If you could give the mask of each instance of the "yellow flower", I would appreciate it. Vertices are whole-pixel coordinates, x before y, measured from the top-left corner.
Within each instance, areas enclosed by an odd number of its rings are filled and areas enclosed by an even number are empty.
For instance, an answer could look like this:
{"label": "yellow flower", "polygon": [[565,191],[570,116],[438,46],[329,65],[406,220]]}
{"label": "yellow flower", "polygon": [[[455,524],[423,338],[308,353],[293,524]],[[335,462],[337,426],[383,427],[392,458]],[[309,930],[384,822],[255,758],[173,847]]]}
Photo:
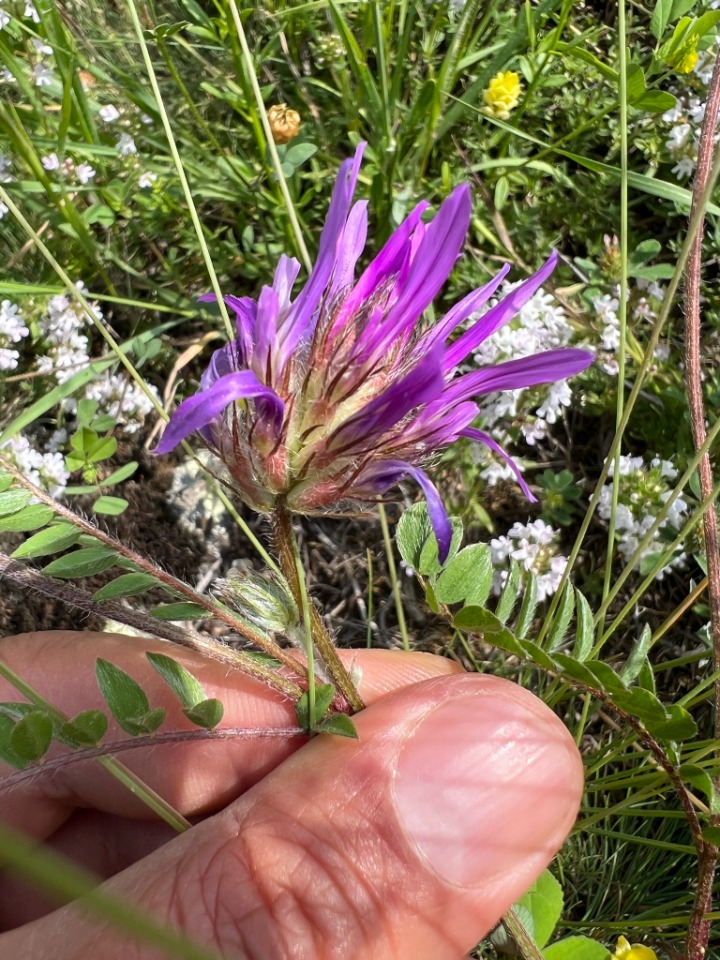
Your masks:
{"label": "yellow flower", "polygon": [[518,74],[512,71],[500,72],[493,77],[483,95],[483,99],[486,106],[484,111],[503,120],[509,119],[510,113],[518,104],[523,88]]}
{"label": "yellow flower", "polygon": [[651,949],[643,945],[629,943],[626,938],[621,936],[618,940],[615,953],[613,955],[612,960],[658,960],[656,953]]}
{"label": "yellow flower", "polygon": [[675,65],[675,69],[680,73],[685,74],[692,72],[700,57],[695,49],[688,49],[678,59]]}
{"label": "yellow flower", "polygon": [[286,102],[272,106],[268,111],[268,119],[272,133],[273,139],[276,144],[286,144],[291,140],[298,135],[301,121],[300,115],[294,110],[288,109]]}

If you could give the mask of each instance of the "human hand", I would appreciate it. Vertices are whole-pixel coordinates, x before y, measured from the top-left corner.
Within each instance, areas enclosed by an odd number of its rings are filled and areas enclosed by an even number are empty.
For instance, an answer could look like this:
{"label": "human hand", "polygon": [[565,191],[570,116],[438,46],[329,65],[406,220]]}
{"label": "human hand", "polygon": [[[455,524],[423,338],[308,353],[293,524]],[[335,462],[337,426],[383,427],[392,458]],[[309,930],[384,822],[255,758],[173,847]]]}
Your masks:
{"label": "human hand", "polygon": [[[236,960],[459,960],[489,930],[551,860],[573,824],[581,795],[582,765],[572,740],[562,723],[533,695],[504,679],[461,673],[453,663],[430,655],[358,650],[346,656],[363,672],[359,690],[369,707],[355,717],[360,741],[325,735],[308,742],[272,739],[196,741],[139,748],[123,754],[121,759],[183,814],[200,822],[178,837],[94,761],[79,761],[2,790],[2,779],[13,772],[0,763],[0,821],[48,844],[105,879],[104,888]],[[145,658],[146,650],[169,652],[165,642],[94,633],[49,632],[0,640],[0,657],[67,715],[102,706],[93,666],[100,655],[130,673],[148,693],[151,705],[167,707],[167,729],[191,729],[179,706]],[[56,908],[8,872],[0,876],[0,956],[33,960],[156,960],[161,954],[92,919],[75,903]],[[223,727],[283,727],[295,723],[293,705],[247,677],[177,647],[170,651],[225,707]],[[18,700],[17,691],[0,679],[0,700]],[[112,721],[107,740],[126,739]]]}

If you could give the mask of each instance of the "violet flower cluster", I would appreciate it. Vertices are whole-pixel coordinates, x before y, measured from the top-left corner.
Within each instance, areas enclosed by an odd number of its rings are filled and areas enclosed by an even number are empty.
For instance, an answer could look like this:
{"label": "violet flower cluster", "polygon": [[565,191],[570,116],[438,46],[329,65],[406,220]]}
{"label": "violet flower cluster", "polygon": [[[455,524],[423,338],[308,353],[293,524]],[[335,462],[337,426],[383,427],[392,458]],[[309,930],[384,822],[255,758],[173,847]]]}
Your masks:
{"label": "violet flower cluster", "polygon": [[173,415],[155,452],[164,454],[197,429],[226,465],[243,500],[258,511],[269,512],[280,497],[293,512],[308,514],[357,508],[358,502],[375,502],[404,478],[413,478],[424,492],[442,560],[448,554],[452,529],[439,493],[422,468],[436,451],[463,436],[487,445],[510,464],[525,494],[534,500],[517,467],[488,433],[471,426],[478,415],[476,397],[564,379],[585,369],[594,357],[581,349],[556,349],[459,374],[459,366],[491,335],[513,317],[551,274],[558,260],[554,253],[542,268],[455,337],[456,331],[491,298],[510,269],[506,265],[490,282],[468,294],[431,327],[422,316],[441,289],[461,251],[472,213],[469,186],[461,185],[451,193],[428,224],[420,219],[428,204],[421,201],[356,280],[355,269],[367,241],[367,201],[352,202],[364,146],[360,144],[353,158],[343,162],[335,185],[315,264],[304,287],[293,300],[292,290],[301,266],[296,259],[281,256],[271,286],[264,286],[258,298],[227,296],[223,299],[237,316],[237,338],[213,354],[198,393],[184,401]]}

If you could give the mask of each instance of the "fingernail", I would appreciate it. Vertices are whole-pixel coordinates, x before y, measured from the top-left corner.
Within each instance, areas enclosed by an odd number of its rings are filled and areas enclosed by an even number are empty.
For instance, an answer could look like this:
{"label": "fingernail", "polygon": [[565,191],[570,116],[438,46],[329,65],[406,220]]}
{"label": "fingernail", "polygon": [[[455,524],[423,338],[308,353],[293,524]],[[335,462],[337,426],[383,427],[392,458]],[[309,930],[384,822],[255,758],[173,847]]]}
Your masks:
{"label": "fingernail", "polygon": [[446,881],[464,887],[474,887],[508,871],[531,858],[549,862],[574,823],[582,782],[582,766],[570,734],[546,706],[522,688],[486,678],[475,694],[465,694],[442,703],[423,716],[399,751],[394,790],[397,813],[408,839],[428,866]]}

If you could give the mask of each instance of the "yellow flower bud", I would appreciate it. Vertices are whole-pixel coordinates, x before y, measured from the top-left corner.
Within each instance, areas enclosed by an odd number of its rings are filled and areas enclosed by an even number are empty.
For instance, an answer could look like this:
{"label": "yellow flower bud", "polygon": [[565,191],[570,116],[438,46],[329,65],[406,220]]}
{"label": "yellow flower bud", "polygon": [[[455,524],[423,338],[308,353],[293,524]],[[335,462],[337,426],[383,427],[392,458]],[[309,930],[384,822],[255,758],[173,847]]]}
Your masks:
{"label": "yellow flower bud", "polygon": [[286,103],[273,105],[268,111],[268,118],[274,142],[280,145],[286,144],[298,135],[301,121],[299,113],[294,110],[288,108]]}
{"label": "yellow flower bud", "polygon": [[652,949],[643,945],[629,943],[626,938],[621,936],[618,940],[615,953],[613,955],[612,960],[657,960],[657,955]]}
{"label": "yellow flower bud", "polygon": [[518,104],[523,88],[518,74],[512,71],[500,72],[493,77],[483,95],[485,105],[485,112],[504,120],[509,119],[510,113]]}

